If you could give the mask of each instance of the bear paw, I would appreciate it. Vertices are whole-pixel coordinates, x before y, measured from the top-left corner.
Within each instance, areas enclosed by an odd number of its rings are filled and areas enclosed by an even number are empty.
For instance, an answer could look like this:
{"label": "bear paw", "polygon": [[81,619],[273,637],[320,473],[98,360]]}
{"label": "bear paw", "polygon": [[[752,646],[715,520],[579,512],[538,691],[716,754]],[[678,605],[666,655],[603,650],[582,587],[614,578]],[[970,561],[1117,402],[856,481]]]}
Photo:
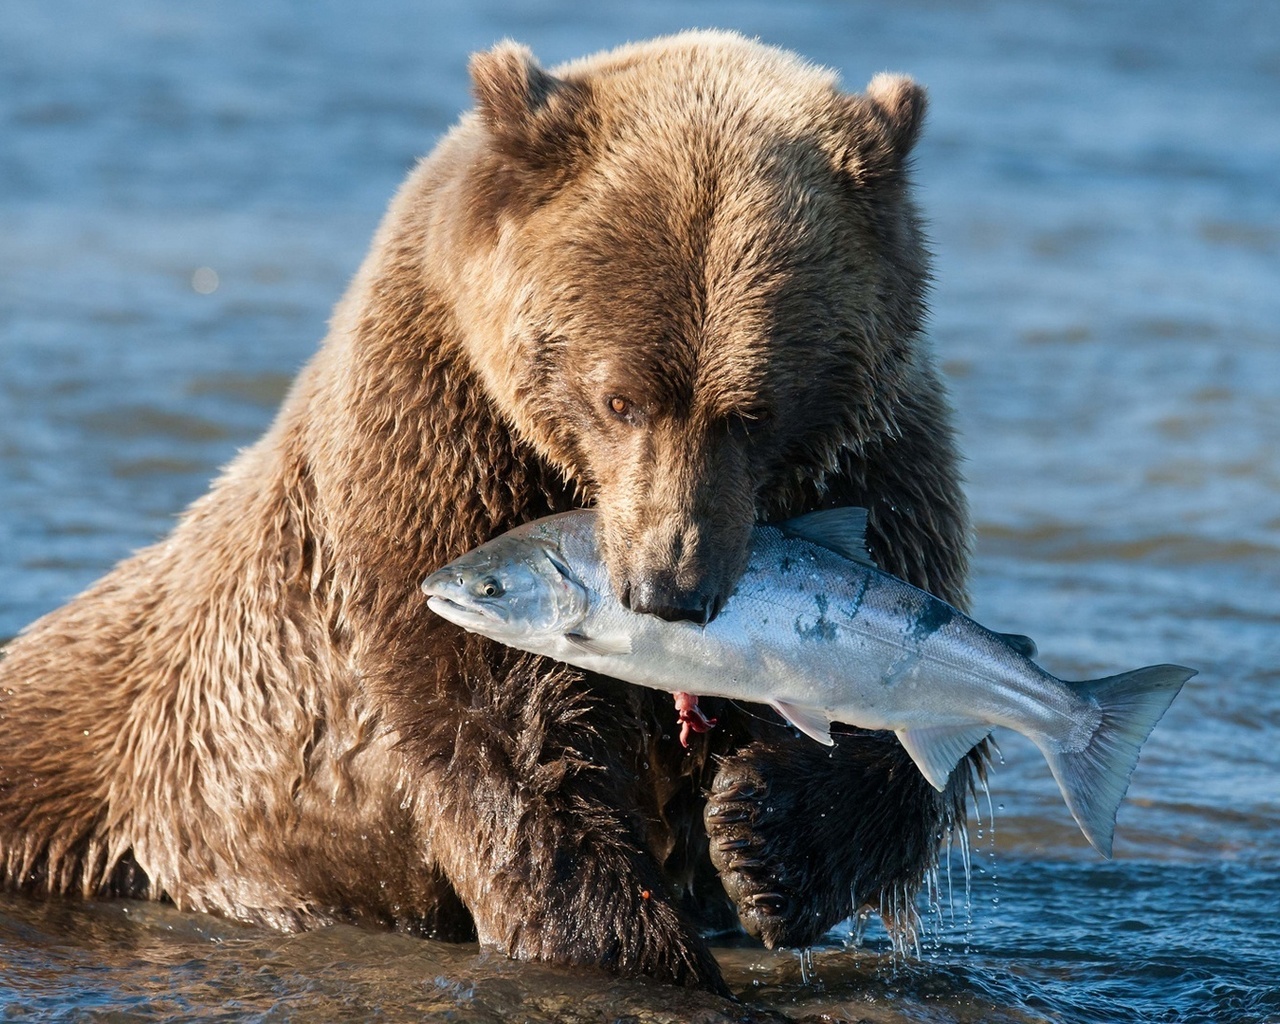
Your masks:
{"label": "bear paw", "polygon": [[953,823],[964,821],[965,794],[985,761],[984,744],[954,773],[945,794],[940,794],[923,778],[893,734],[859,730],[835,734],[832,748],[793,738],[754,741],[720,762],[704,813],[711,858],[746,930],[769,946],[806,947],[864,905],[883,909],[890,929],[912,927],[911,913],[898,921],[892,908],[912,905],[926,871],[936,865],[939,843]]}
{"label": "bear paw", "polygon": [[745,756],[727,760],[716,775],[704,814],[710,845],[710,854],[727,894],[736,903],[742,927],[769,947],[810,945],[826,928],[804,896],[809,835],[794,819],[795,803],[783,789],[775,793],[761,766]]}

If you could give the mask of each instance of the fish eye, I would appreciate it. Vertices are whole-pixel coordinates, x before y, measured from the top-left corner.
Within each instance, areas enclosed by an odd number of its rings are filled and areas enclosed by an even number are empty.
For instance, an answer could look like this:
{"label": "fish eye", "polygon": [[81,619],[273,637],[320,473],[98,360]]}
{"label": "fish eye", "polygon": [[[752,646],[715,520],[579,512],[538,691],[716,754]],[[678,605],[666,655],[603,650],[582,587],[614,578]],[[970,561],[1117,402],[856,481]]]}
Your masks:
{"label": "fish eye", "polygon": [[488,576],[481,580],[477,585],[477,590],[479,594],[485,597],[493,597],[500,596],[504,593],[504,589],[500,581],[495,576]]}

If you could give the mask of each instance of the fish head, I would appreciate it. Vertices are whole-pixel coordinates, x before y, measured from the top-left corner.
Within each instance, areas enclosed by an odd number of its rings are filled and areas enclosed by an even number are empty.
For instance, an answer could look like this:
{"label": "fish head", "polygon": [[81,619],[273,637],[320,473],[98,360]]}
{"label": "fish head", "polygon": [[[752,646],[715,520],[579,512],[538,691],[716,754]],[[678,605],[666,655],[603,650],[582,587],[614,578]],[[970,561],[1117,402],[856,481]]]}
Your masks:
{"label": "fish head", "polygon": [[428,576],[421,585],[431,611],[469,631],[527,650],[537,650],[541,639],[557,638],[578,628],[589,611],[589,593],[550,537],[506,536],[496,539],[455,560]]}

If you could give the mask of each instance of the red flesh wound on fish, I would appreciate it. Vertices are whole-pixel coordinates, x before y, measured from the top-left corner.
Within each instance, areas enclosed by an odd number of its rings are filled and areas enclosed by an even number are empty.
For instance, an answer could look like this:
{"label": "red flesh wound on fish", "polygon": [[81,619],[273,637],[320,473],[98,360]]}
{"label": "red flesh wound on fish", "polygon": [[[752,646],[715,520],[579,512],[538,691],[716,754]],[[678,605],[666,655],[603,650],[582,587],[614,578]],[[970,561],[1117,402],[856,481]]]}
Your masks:
{"label": "red flesh wound on fish", "polygon": [[708,717],[698,706],[698,696],[678,691],[674,696],[678,722],[681,724],[680,741],[683,747],[688,747],[691,732],[704,733],[715,727],[717,719]]}

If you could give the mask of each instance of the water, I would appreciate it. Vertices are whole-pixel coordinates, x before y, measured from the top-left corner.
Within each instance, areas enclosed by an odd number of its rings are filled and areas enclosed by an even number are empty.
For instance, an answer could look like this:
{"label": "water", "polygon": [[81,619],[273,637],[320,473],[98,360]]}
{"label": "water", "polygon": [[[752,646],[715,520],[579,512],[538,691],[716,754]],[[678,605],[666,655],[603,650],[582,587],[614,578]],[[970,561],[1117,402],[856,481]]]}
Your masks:
{"label": "water", "polygon": [[[161,535],[218,468],[263,430],[291,375],[309,355],[393,188],[467,102],[465,54],[508,34],[529,42],[547,63],[691,24],[739,28],[838,68],[853,88],[884,67],[910,71],[932,88],[931,122],[918,154],[918,179],[938,257],[932,336],[953,384],[979,538],[973,591],[979,616],[993,627],[1035,635],[1049,669],[1081,677],[1166,659],[1201,667],[1147,745],[1120,818],[1114,862],[1097,859],[1076,831],[1036,750],[1008,733],[981,824],[970,822],[972,884],[966,900],[958,842],[917,956],[899,956],[874,924],[859,948],[851,924],[803,961],[792,952],[719,950],[730,983],[757,1015],[879,1021],[1280,1021],[1280,286],[1280,7],[1264,3],[854,3],[452,4],[281,4],[89,1],[6,5],[0,40],[0,638],[68,598],[129,551]],[[477,949],[342,928],[289,937],[158,906],[0,898],[0,1017],[24,1020],[638,1020],[733,1019],[731,1006],[653,985],[506,961]]]}

